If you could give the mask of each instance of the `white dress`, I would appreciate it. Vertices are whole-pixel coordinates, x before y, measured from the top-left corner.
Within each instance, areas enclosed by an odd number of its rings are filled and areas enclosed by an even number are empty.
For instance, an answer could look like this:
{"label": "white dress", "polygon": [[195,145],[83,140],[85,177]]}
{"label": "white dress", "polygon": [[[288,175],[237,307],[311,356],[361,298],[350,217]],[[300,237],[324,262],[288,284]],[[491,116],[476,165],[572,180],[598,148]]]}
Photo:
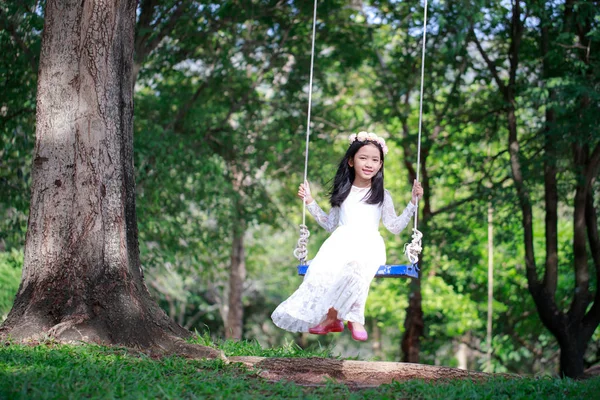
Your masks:
{"label": "white dress", "polygon": [[386,264],[385,244],[379,232],[380,220],[390,232],[397,234],[407,226],[416,209],[411,201],[401,215],[397,216],[390,193],[385,189],[383,205],[367,204],[364,200],[370,189],[352,186],[351,192],[340,207],[333,207],[328,215],[314,201],[306,207],[321,226],[332,234],[323,244],[310,264],[308,271],[300,287],[286,300],[276,308],[271,317],[276,326],[291,332],[306,332],[324,320],[328,311],[332,307],[338,311],[338,319],[364,324],[364,310],[370,284],[380,265]]}

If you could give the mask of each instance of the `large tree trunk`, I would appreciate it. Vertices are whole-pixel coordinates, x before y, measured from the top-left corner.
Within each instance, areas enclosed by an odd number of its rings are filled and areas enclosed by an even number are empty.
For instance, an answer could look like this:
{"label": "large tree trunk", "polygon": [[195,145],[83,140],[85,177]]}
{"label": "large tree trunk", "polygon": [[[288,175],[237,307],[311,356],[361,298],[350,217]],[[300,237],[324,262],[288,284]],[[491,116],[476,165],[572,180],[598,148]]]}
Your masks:
{"label": "large tree trunk", "polygon": [[242,338],[243,332],[243,304],[242,300],[243,288],[246,276],[244,237],[244,230],[237,226],[234,229],[231,259],[230,270],[228,305],[228,312],[225,326],[226,338],[234,339],[238,340]]}
{"label": "large tree trunk", "polygon": [[[180,339],[189,336],[189,332],[170,320],[151,298],[144,283],[139,257],[135,204],[133,156],[133,128],[132,65],[136,1],[47,0],[39,73],[36,141],[32,171],[32,191],[22,281],[12,309],[0,332],[17,340],[51,335],[61,340],[88,341],[137,347],[185,351],[191,348]],[[195,356],[218,356],[219,352],[202,348]]]}
{"label": "large tree trunk", "polygon": [[560,349],[560,375],[570,377],[581,377],[584,373],[584,355],[589,342],[589,337],[587,340],[583,338],[578,329],[570,329],[568,335],[561,335],[558,340]]}

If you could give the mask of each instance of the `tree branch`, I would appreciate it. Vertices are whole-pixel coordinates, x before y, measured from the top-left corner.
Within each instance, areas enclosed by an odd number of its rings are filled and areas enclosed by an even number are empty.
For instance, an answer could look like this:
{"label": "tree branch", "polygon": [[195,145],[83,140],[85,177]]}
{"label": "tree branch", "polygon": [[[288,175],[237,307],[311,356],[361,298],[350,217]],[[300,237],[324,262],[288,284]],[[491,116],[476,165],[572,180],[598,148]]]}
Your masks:
{"label": "tree branch", "polygon": [[139,62],[140,59],[144,59],[140,55],[144,53],[144,44],[147,40],[151,34],[151,23],[154,10],[154,0],[141,0],[140,9],[140,15],[136,27],[135,49],[135,53],[136,62]]}
{"label": "tree branch", "polygon": [[208,85],[210,77],[207,77],[199,86],[196,90],[194,94],[189,100],[189,101],[182,106],[176,116],[166,127],[167,130],[173,129],[180,130],[180,125],[192,106],[197,100],[200,96],[200,95]]}
{"label": "tree branch", "polygon": [[284,45],[288,38],[291,27],[289,27],[284,33],[282,38],[276,50],[272,52],[267,65],[259,71],[255,80],[249,88],[239,100],[232,104],[227,114],[215,128],[209,129],[207,131],[206,136],[207,140],[215,130],[220,130],[223,125],[228,121],[232,114],[247,104],[249,96],[262,81],[263,78],[267,71],[271,70],[274,61],[282,51]]}
{"label": "tree branch", "polygon": [[[489,188],[482,186],[472,195],[463,199],[454,202],[442,207],[437,210],[431,212],[432,217],[433,216],[451,211],[456,208],[464,204],[487,197],[490,192],[495,188],[500,186],[511,178],[507,176],[498,182],[494,183],[491,188]],[[484,188],[486,190],[480,190]]]}
{"label": "tree branch", "polygon": [[436,125],[440,125],[441,122],[448,111],[450,104],[452,98],[458,90],[459,85],[463,74],[466,69],[467,63],[467,57],[464,57],[462,62],[458,68],[459,73],[457,75],[453,83],[449,94],[447,95],[445,103],[441,113],[438,114],[436,119],[437,119]]}
{"label": "tree branch", "polygon": [[[595,268],[596,282],[600,282],[600,236],[598,232],[598,224],[597,213],[594,204],[594,198],[592,190],[587,190],[585,218],[589,246],[593,262]],[[582,332],[584,338],[589,338],[600,323],[600,285],[596,284],[596,290],[594,298],[594,303],[583,319],[582,322],[584,332]]]}
{"label": "tree branch", "polygon": [[26,107],[28,108],[23,108],[5,116],[0,116],[1,120],[2,118],[3,123],[5,123],[18,116],[25,113],[35,113],[35,108],[30,108]]}
{"label": "tree branch", "polygon": [[[546,302],[545,296],[542,292],[535,262],[533,226],[533,214],[530,195],[527,189],[522,169],[520,146],[518,138],[518,124],[515,103],[514,85],[509,79],[509,86],[505,85],[500,78],[495,66],[489,58],[473,32],[476,44],[482,56],[485,60],[508,106],[506,114],[508,134],[508,148],[510,156],[510,166],[522,214],[522,223],[524,236],[526,271],[530,291],[537,305],[543,320],[554,325],[554,317],[550,315],[550,308],[541,307],[541,303]],[[512,34],[510,49],[510,67],[509,76],[513,76],[518,68],[518,56],[515,54],[519,52],[519,35]],[[512,25],[520,25],[520,7],[517,0],[513,4],[513,17],[511,21],[511,32],[518,32],[520,28]]]}
{"label": "tree branch", "polygon": [[145,59],[158,45],[162,39],[170,33],[179,19],[183,14],[185,8],[186,0],[179,2],[175,7],[170,16],[168,21],[164,24],[158,33],[152,37],[152,34],[158,25],[163,21],[160,17],[155,25],[152,24],[155,6],[154,4],[155,0],[142,0],[140,8],[140,16],[136,28],[136,34],[134,46],[134,83]]}
{"label": "tree branch", "polygon": [[521,22],[521,14],[520,1],[516,0],[513,3],[513,7],[511,28],[509,54],[510,69],[509,70],[509,81],[508,90],[512,90],[516,82],[516,75],[518,70],[519,58],[519,51],[523,28],[523,22]]}
{"label": "tree branch", "polygon": [[22,39],[19,34],[16,27],[9,18],[5,16],[4,12],[0,8],[0,26],[8,32],[21,50],[26,55],[28,59],[33,73],[38,74],[38,58],[30,49]]}
{"label": "tree branch", "polygon": [[201,317],[209,312],[212,312],[218,309],[218,305],[214,304],[213,304],[209,306],[208,310],[199,309],[197,313],[195,313],[192,317],[188,318],[184,326],[185,329],[191,330],[191,329],[194,325],[200,318]]}
{"label": "tree branch", "polygon": [[600,168],[600,143],[598,143],[593,150],[586,167],[586,185],[591,188],[593,180],[598,176]]}
{"label": "tree branch", "polygon": [[[382,81],[385,91],[388,100],[395,110],[397,115],[401,115],[400,111],[397,105],[398,104],[398,100],[394,94],[393,89],[389,83],[393,80],[389,77],[389,71],[383,57],[376,48],[374,51],[378,61],[381,75],[383,75],[384,78]],[[374,41],[372,31],[370,31],[371,41],[372,43]],[[385,79],[386,78],[390,78],[391,79]]]}
{"label": "tree branch", "polygon": [[[145,48],[146,52],[144,58],[157,47],[161,40],[171,32],[175,26],[180,17],[184,14],[185,8],[185,3],[183,1],[176,5],[174,10],[170,12],[170,16],[166,23],[164,23],[157,34],[148,42],[146,42]],[[153,27],[154,29],[163,21],[159,20]]]}
{"label": "tree branch", "polygon": [[494,62],[492,62],[487,53],[483,48],[473,28],[470,33],[475,43],[478,50],[485,62],[496,83],[503,94],[506,92],[506,86],[500,77],[496,68]]}
{"label": "tree branch", "polygon": [[[569,311],[569,315],[575,320],[581,320],[584,316],[590,300],[589,295],[589,277],[587,261],[586,237],[586,212],[587,192],[590,190],[585,181],[580,179],[576,185],[574,204],[573,221],[573,261],[575,273],[575,288],[572,302]],[[587,163],[588,155],[587,145],[582,145],[575,143],[572,146],[575,167],[578,173],[585,173],[585,167]]]}
{"label": "tree branch", "polygon": [[[557,231],[558,221],[558,204],[557,165],[556,161],[557,153],[557,149],[556,142],[552,136],[552,131],[551,127],[555,122],[555,113],[553,107],[546,107],[545,114],[545,122],[543,130],[544,138],[544,196],[546,212],[545,221],[546,257],[543,285],[550,296],[555,300],[555,296],[558,279],[558,235]],[[549,27],[547,11],[543,10],[540,18],[541,22],[541,27],[540,44],[542,60],[542,76],[545,81],[551,76],[552,65],[549,63],[548,54],[550,46]],[[554,89],[548,88],[550,99],[554,99],[556,95]]]}

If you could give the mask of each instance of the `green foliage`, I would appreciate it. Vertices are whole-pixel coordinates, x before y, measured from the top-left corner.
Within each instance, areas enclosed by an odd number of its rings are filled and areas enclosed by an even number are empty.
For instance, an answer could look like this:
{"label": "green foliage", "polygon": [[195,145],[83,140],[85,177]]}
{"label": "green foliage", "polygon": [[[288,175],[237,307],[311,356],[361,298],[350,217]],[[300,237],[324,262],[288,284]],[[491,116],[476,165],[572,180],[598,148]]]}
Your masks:
{"label": "green foliage", "polygon": [[[273,327],[270,312],[300,284],[292,254],[303,209],[294,192],[303,178],[304,148],[312,7],[311,2],[260,0],[251,2],[235,0],[218,3],[165,0],[139,3],[151,7],[152,26],[145,26],[138,12],[138,40],[157,46],[135,54],[140,70],[136,83],[135,150],[137,208],[141,258],[148,287],[168,314],[185,328],[211,331],[207,343],[223,335],[231,245],[236,229],[244,232],[247,274],[244,292],[244,335],[248,343],[220,342],[226,353],[301,356],[300,346],[320,354],[398,360],[410,290],[407,279],[375,281],[367,303],[367,329],[377,335],[382,348],[358,347],[345,335],[323,338],[290,334]],[[472,26],[505,79],[510,35],[508,2],[454,1],[429,3],[430,27],[427,46],[423,125],[424,158],[433,214],[424,228],[424,261],[421,272],[425,331],[421,344],[421,362],[455,365],[459,346],[469,346],[469,368],[481,369],[487,347],[485,324],[487,313],[487,210],[493,208],[494,236],[493,371],[554,374],[558,360],[557,343],[540,322],[528,291],[524,265],[520,210],[511,179],[506,140],[505,102],[472,42]],[[410,188],[406,164],[416,163],[422,7],[406,1],[366,1],[361,8],[342,0],[319,3],[308,178],[321,205],[328,210],[327,193],[350,132],[367,128],[388,137],[390,152],[386,160],[386,186],[392,193],[398,212],[407,204]],[[597,145],[600,113],[590,111],[599,104],[598,18],[592,2],[576,2],[573,23],[595,16],[589,28],[590,59],[584,59],[573,33],[564,30],[563,3],[522,3],[530,18],[525,26],[515,85],[517,114],[525,176],[534,206],[534,247],[539,274],[543,273],[545,255],[543,174],[545,138],[554,141],[559,151],[553,156],[559,172],[559,278],[556,297],[560,310],[568,310],[574,290],[572,192],[580,177],[568,151],[574,143]],[[18,285],[24,243],[35,126],[35,94],[44,2],[25,1],[0,4],[0,191],[0,315],[6,316]],[[403,247],[411,235],[408,229],[397,238],[384,232],[390,264],[404,262]],[[310,231],[309,254],[313,256],[327,236],[308,215]],[[542,18],[549,29],[549,50],[543,59],[539,45]],[[586,356],[587,363],[598,362],[598,328]],[[554,381],[526,382],[546,395]],[[411,383],[400,397],[418,393],[425,384]],[[556,121],[545,130],[543,115],[552,109]],[[596,209],[600,203],[600,181],[592,189]],[[466,384],[459,393],[474,397],[478,390]],[[590,291],[598,290],[597,276],[590,273]],[[551,68],[543,75],[540,66],[545,58]]]}
{"label": "green foliage", "polygon": [[0,252],[0,322],[4,321],[12,307],[13,302],[18,289],[21,278],[21,273],[23,262],[23,254],[14,249],[9,252]]}
{"label": "green foliage", "polygon": [[34,142],[37,69],[40,47],[40,32],[44,23],[37,7],[39,1],[25,0],[20,2],[1,2],[0,7],[0,76],[0,188],[0,250],[23,247],[29,202],[30,169]]}
{"label": "green foliage", "polygon": [[220,340],[214,341],[208,333],[200,334],[197,332],[188,342],[201,345],[218,348],[228,357],[241,356],[274,357],[295,358],[304,358],[315,357],[334,358],[330,348],[326,347],[318,347],[303,349],[295,343],[289,342],[280,347],[265,348],[256,340],[252,341],[246,340],[239,341],[231,340]]}

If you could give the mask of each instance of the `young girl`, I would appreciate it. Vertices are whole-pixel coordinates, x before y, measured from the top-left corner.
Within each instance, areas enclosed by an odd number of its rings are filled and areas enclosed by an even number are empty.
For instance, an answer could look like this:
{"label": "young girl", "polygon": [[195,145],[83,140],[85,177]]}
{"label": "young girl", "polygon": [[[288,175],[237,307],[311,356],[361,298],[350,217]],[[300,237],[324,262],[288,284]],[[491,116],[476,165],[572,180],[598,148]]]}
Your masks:
{"label": "young girl", "polygon": [[364,327],[364,309],[370,284],[380,265],[385,264],[386,258],[385,244],[378,230],[380,219],[390,232],[397,234],[407,226],[416,209],[416,203],[423,193],[420,183],[414,182],[411,201],[401,215],[397,216],[390,193],[384,189],[384,178],[383,173],[384,157],[388,150],[383,139],[372,133],[360,132],[349,137],[350,145],[338,168],[335,178],[330,199],[332,208],[329,214],[325,213],[313,199],[307,181],[299,187],[298,196],[304,200],[309,211],[323,228],[332,233],[322,246],[311,263],[303,282],[298,289],[273,312],[272,319],[278,327],[293,332],[309,332],[315,334],[324,334],[344,331],[343,320],[347,321],[354,340],[365,341],[369,337]]}

